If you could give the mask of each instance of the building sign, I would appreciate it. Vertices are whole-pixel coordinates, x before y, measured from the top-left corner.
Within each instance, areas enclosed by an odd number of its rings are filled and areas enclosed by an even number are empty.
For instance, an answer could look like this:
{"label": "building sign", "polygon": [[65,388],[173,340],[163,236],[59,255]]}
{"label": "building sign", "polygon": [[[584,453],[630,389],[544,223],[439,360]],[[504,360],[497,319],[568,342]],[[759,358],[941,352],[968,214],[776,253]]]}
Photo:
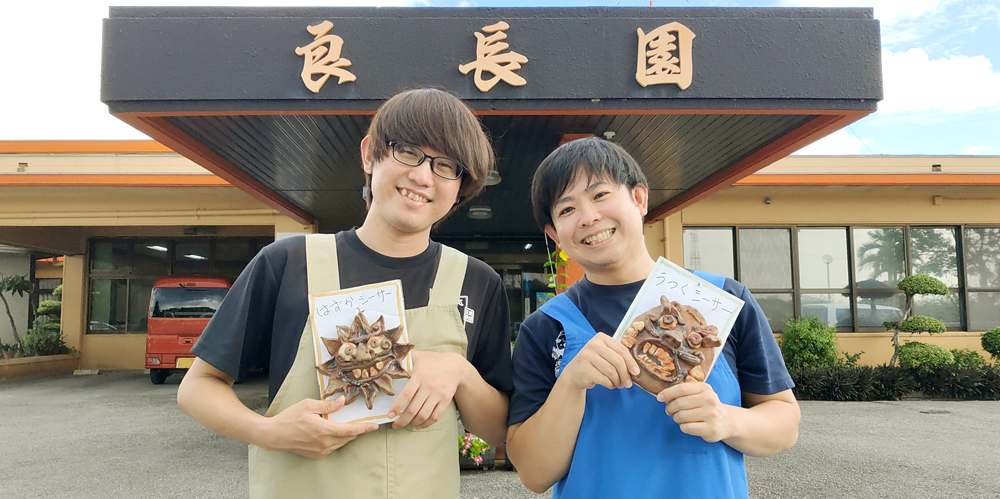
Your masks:
{"label": "building sign", "polygon": [[[501,80],[513,86],[522,86],[526,84],[526,80],[514,72],[520,69],[522,64],[527,63],[528,59],[523,55],[513,51],[503,52],[509,48],[509,43],[503,42],[508,36],[505,32],[510,26],[505,22],[501,21],[495,24],[483,27],[482,31],[491,35],[487,36],[480,32],[473,33],[477,39],[476,60],[459,66],[461,74],[468,74],[470,70],[475,70],[474,79],[476,86],[482,92],[487,92]],[[485,70],[495,76],[488,79],[483,79],[482,74]]]}
{"label": "building sign", "polygon": [[638,43],[636,80],[644,87],[662,84],[675,84],[682,90],[686,89],[692,82],[692,41],[695,36],[692,31],[680,23],[674,22],[660,26],[647,34],[640,28],[637,29]]}
{"label": "building sign", "polygon": [[[357,80],[355,75],[345,69],[352,64],[350,60],[340,57],[344,42],[342,38],[336,35],[328,34],[333,27],[333,22],[325,21],[315,26],[307,26],[307,30],[316,37],[314,41],[306,46],[296,48],[295,53],[304,57],[301,78],[306,87],[314,93],[318,93],[330,76],[338,76],[338,84]],[[321,76],[317,79],[312,78],[317,75]]]}
{"label": "building sign", "polygon": [[[637,28],[638,42],[636,80],[642,87],[665,84],[676,84],[682,91],[690,86],[693,74],[691,57],[694,32],[678,22],[671,22],[646,33],[641,28]],[[473,35],[477,38],[476,60],[457,66],[463,76],[474,70],[474,80],[476,87],[485,94],[501,81],[513,86],[523,86],[527,83],[526,79],[516,73],[528,60],[526,56],[509,50],[510,45],[506,42],[509,25],[502,21],[484,27]],[[341,37],[330,34],[334,24],[328,20],[317,25],[307,26],[307,30],[316,37],[312,43],[295,49],[295,53],[303,57],[302,81],[310,91],[317,94],[332,75],[338,77],[338,84],[357,80],[355,75],[345,69],[352,65],[351,61],[340,56],[345,42]],[[484,72],[494,75],[488,79],[483,77]]]}

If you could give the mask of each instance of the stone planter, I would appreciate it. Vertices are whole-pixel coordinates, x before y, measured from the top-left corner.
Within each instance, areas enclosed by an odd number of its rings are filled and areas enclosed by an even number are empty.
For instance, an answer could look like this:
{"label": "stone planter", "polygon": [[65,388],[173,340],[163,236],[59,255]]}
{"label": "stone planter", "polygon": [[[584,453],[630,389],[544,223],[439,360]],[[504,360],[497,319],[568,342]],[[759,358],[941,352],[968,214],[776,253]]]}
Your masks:
{"label": "stone planter", "polygon": [[65,374],[70,374],[79,366],[80,353],[71,354],[28,357],[0,360],[0,381],[22,378],[32,378]]}

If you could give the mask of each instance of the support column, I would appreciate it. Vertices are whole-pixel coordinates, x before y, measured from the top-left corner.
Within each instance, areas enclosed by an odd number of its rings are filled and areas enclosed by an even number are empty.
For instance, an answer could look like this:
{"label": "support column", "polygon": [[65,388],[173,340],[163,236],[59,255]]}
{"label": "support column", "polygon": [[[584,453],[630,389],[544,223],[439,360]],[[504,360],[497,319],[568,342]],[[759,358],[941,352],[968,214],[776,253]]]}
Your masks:
{"label": "support column", "polygon": [[86,282],[86,260],[84,255],[65,255],[63,269],[63,283],[61,324],[66,345],[82,352],[82,337],[86,330],[87,302],[85,298]]}

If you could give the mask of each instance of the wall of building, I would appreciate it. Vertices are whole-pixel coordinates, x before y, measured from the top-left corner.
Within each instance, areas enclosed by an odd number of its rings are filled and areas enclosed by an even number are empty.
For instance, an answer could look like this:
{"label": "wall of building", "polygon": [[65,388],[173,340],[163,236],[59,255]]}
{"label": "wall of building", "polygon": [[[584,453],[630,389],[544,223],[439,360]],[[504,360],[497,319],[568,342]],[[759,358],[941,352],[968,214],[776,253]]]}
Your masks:
{"label": "wall of building", "polygon": [[[879,186],[819,185],[745,186],[738,185],[724,189],[679,212],[680,227],[731,226],[785,226],[914,225],[956,225],[967,224],[1000,225],[1000,188],[993,185]],[[863,364],[876,365],[886,363],[892,355],[891,332],[840,332],[838,336],[840,350],[851,353],[865,352],[860,359]],[[901,335],[901,341],[919,341],[937,344],[949,348],[966,348],[978,351],[988,359],[980,344],[981,331],[950,331],[937,335]],[[661,234],[669,225],[668,219],[647,228],[647,247],[650,243],[649,234]],[[680,245],[679,258],[674,262],[683,263],[683,236],[680,230],[670,232],[674,243]]]}
{"label": "wall of building", "polygon": [[[30,277],[30,254],[26,251],[15,248],[0,247],[0,274],[4,277],[12,275],[22,275]],[[22,296],[4,292],[3,297],[7,302],[16,327],[17,335],[23,340],[28,328],[29,308],[29,297],[27,293]],[[0,341],[6,344],[15,343],[15,338],[6,309],[2,309],[4,304],[0,301]]]}

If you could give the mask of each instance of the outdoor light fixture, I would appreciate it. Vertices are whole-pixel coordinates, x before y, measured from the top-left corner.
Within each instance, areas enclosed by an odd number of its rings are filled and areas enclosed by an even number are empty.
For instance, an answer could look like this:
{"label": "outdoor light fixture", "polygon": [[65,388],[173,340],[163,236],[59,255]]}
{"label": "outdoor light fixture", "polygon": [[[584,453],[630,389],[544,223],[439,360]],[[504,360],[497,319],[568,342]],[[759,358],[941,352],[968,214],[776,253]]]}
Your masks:
{"label": "outdoor light fixture", "polygon": [[488,175],[484,180],[483,186],[493,186],[501,183],[502,179],[498,171],[494,170],[491,170]]}
{"label": "outdoor light fixture", "polygon": [[609,141],[613,139],[613,138],[616,134],[616,132],[612,131],[605,131],[603,134],[604,138]]}
{"label": "outdoor light fixture", "polygon": [[207,260],[207,258],[203,256],[195,254],[187,254],[189,255],[184,255],[185,258],[188,258],[194,260]]}
{"label": "outdoor light fixture", "polygon": [[491,208],[488,206],[474,206],[469,208],[468,213],[468,218],[478,220],[488,219],[492,218],[493,214]]}
{"label": "outdoor light fixture", "polygon": [[532,248],[533,244],[531,243],[526,243],[523,247],[524,250],[529,250]]}
{"label": "outdoor light fixture", "polygon": [[769,197],[765,197],[763,202],[764,202],[765,205],[769,205],[771,204],[771,200]]}
{"label": "outdoor light fixture", "polygon": [[163,252],[167,252],[168,250],[167,248],[162,246],[157,245],[153,245],[151,246],[147,246],[148,249],[151,249],[157,251]]}

